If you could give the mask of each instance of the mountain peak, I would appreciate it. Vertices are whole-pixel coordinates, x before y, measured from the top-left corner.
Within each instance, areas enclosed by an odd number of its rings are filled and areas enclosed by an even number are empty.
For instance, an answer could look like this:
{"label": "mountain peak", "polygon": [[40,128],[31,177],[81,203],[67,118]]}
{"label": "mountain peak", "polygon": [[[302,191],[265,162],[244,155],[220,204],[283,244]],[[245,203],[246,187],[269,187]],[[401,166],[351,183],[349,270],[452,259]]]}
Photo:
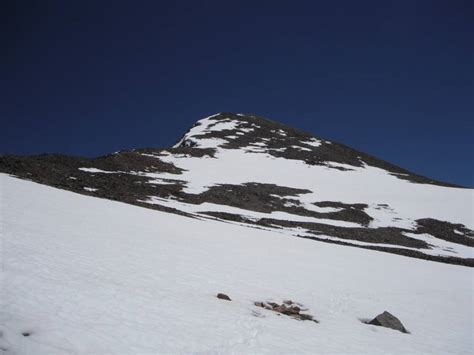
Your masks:
{"label": "mountain peak", "polygon": [[419,176],[394,165],[336,142],[329,141],[256,115],[225,113],[220,113],[198,120],[173,147],[165,149],[150,148],[119,152],[94,159],[53,155],[25,157],[0,156],[0,171],[25,179],[83,194],[115,200],[144,207],[200,218],[210,218],[256,228],[263,228],[281,233],[315,240],[367,248],[432,260],[474,266],[470,253],[474,244],[474,235],[471,211],[473,190],[444,187],[449,185]]}
{"label": "mountain peak", "polygon": [[309,147],[319,144],[310,134],[291,128],[265,118],[254,115],[227,113],[218,113],[208,117],[198,120],[174,146],[174,148],[183,147],[210,148],[245,149],[249,151],[256,150],[262,151],[262,147],[266,147],[266,152],[273,149],[279,149],[291,147],[290,143],[296,139],[303,145],[300,150],[308,149],[303,141],[307,138]]}
{"label": "mountain peak", "polygon": [[185,149],[194,154],[204,154],[199,152],[205,152],[213,156],[220,151],[232,149],[247,153],[256,153],[265,154],[277,158],[302,161],[309,165],[321,165],[329,168],[348,171],[366,166],[371,166],[386,170],[398,178],[420,183],[426,183],[447,186],[458,186],[441,182],[418,175],[368,154],[361,152],[339,143],[323,139],[306,132],[263,117],[251,114],[233,113],[224,112],[215,114],[199,120],[190,128],[171,149]]}

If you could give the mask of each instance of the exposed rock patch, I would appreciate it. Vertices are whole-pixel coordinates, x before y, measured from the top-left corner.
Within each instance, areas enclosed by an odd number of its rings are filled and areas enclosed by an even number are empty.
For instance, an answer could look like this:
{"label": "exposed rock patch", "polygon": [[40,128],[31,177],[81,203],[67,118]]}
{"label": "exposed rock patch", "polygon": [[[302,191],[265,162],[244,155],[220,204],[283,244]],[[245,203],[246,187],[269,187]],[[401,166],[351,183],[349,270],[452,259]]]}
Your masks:
{"label": "exposed rock patch", "polygon": [[445,240],[454,243],[465,245],[470,247],[474,247],[474,231],[467,228],[461,224],[454,224],[444,221],[440,221],[435,219],[427,218],[425,219],[420,219],[416,221],[418,224],[417,232],[422,233],[426,233],[431,235],[437,238]]}
{"label": "exposed rock patch", "polygon": [[[354,209],[359,211],[363,211],[364,209],[368,207],[368,206],[369,205],[360,203],[356,204],[352,204],[344,203],[336,201],[322,201],[318,202],[314,202],[313,204],[319,207],[328,207],[337,208],[350,209]],[[388,205],[383,205],[386,206]]]}
{"label": "exposed rock patch", "polygon": [[183,202],[197,204],[207,202],[235,207],[247,210],[265,213],[270,213],[274,211],[280,211],[299,216],[311,217],[323,219],[339,220],[357,223],[363,226],[368,226],[373,219],[363,210],[368,207],[366,204],[346,204],[334,202],[319,202],[313,204],[319,207],[338,207],[342,210],[334,212],[317,212],[304,208],[297,199],[292,199],[291,196],[297,196],[302,194],[311,193],[311,191],[303,189],[299,189],[278,185],[251,182],[239,185],[223,184],[209,187],[205,192],[196,195],[190,194],[182,194],[178,195]]}
{"label": "exposed rock patch", "polygon": [[314,322],[319,323],[313,316],[308,314],[300,313],[302,311],[308,311],[302,304],[294,302],[290,300],[287,300],[280,304],[273,302],[255,302],[254,305],[277,313],[286,315],[298,320],[309,320]]}
{"label": "exposed rock patch", "polygon": [[322,242],[353,247],[366,249],[379,251],[389,253],[410,257],[420,259],[439,262],[450,264],[466,266],[470,267],[474,267],[474,258],[465,258],[450,256],[440,256],[427,254],[417,250],[408,249],[392,247],[393,248],[388,248],[383,246],[367,245],[360,245],[351,243],[349,239],[347,242],[342,241],[326,239],[315,237],[298,235],[298,237],[305,239],[317,240]]}
{"label": "exposed rock patch", "polygon": [[148,183],[153,179],[136,173],[140,171],[154,173],[161,172],[181,175],[181,170],[172,164],[164,162],[159,159],[143,155],[137,152],[121,152],[98,158],[69,157],[62,155],[41,155],[28,157],[14,156],[0,156],[0,172],[11,174],[21,178],[33,181],[50,186],[79,193],[128,203],[183,215],[188,215],[178,210],[157,205],[153,206],[140,202],[144,197],[157,195],[165,197],[177,195],[183,188],[183,183],[169,183],[159,186]]}
{"label": "exposed rock patch", "polygon": [[402,232],[410,232],[407,230],[393,227],[367,228],[344,227],[312,222],[302,222],[282,220],[267,218],[262,218],[256,222],[256,224],[266,226],[278,226],[290,228],[302,228],[316,235],[325,235],[342,239],[351,240],[355,240],[368,243],[391,244],[420,249],[428,248],[428,244],[423,241],[405,236]]}
{"label": "exposed rock patch", "polygon": [[209,187],[209,189],[201,194],[182,196],[183,200],[189,203],[199,204],[205,202],[207,202],[235,207],[258,212],[269,213],[276,210],[285,211],[289,209],[284,204],[290,200],[281,197],[286,196],[295,196],[301,194],[309,193],[312,191],[281,186],[273,184],[267,184],[250,182],[245,184],[237,185],[223,184]]}

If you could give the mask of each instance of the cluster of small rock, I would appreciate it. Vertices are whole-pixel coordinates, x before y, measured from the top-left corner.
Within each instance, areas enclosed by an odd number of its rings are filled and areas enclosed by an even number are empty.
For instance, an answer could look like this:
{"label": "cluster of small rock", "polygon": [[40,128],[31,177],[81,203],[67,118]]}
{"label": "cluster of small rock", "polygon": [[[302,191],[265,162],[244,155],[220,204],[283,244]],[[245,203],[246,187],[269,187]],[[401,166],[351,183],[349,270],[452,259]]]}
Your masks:
{"label": "cluster of small rock", "polygon": [[300,313],[302,311],[308,310],[303,308],[302,309],[303,305],[294,302],[290,300],[286,300],[281,304],[273,302],[254,302],[255,306],[263,308],[282,314],[286,315],[298,320],[309,320],[318,323],[318,321],[314,319],[312,315]]}
{"label": "cluster of small rock", "polygon": [[[308,311],[302,304],[289,300],[284,300],[282,304],[280,304],[273,302],[254,302],[255,306],[276,312],[278,315],[283,314],[298,320],[308,320],[319,323],[312,315],[300,313],[302,311]],[[397,330],[403,333],[409,333],[408,331],[397,317],[386,311],[385,311],[371,320],[360,320],[365,324],[380,326]],[[222,300],[231,301],[231,298],[227,295],[219,292],[216,297]]]}

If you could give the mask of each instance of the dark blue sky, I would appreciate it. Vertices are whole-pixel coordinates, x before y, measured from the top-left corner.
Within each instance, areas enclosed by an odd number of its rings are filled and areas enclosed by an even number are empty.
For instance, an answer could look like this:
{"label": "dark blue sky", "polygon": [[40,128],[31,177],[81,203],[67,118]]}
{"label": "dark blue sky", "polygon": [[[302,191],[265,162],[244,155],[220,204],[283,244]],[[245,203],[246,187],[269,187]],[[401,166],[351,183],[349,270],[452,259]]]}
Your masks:
{"label": "dark blue sky", "polygon": [[197,119],[221,111],[255,113],[351,146],[433,178],[473,186],[474,77],[473,62],[474,12],[473,1],[446,0],[335,1],[117,1],[17,1],[2,10],[1,108],[2,132],[0,153],[35,154],[49,152],[95,156],[122,149],[171,145]]}

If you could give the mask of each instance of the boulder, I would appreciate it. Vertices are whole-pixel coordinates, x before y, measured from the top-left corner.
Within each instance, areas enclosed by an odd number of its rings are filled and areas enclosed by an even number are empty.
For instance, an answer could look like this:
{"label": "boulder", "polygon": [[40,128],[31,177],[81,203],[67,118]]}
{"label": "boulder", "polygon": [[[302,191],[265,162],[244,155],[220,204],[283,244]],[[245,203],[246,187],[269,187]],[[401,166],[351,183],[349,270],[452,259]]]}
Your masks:
{"label": "boulder", "polygon": [[408,333],[406,329],[398,318],[386,311],[385,311],[381,314],[380,314],[370,321],[368,324],[385,327],[388,328],[392,329],[397,330],[403,333]]}
{"label": "boulder", "polygon": [[218,299],[227,300],[227,301],[231,301],[230,297],[227,295],[222,293],[218,293],[217,296]]}

